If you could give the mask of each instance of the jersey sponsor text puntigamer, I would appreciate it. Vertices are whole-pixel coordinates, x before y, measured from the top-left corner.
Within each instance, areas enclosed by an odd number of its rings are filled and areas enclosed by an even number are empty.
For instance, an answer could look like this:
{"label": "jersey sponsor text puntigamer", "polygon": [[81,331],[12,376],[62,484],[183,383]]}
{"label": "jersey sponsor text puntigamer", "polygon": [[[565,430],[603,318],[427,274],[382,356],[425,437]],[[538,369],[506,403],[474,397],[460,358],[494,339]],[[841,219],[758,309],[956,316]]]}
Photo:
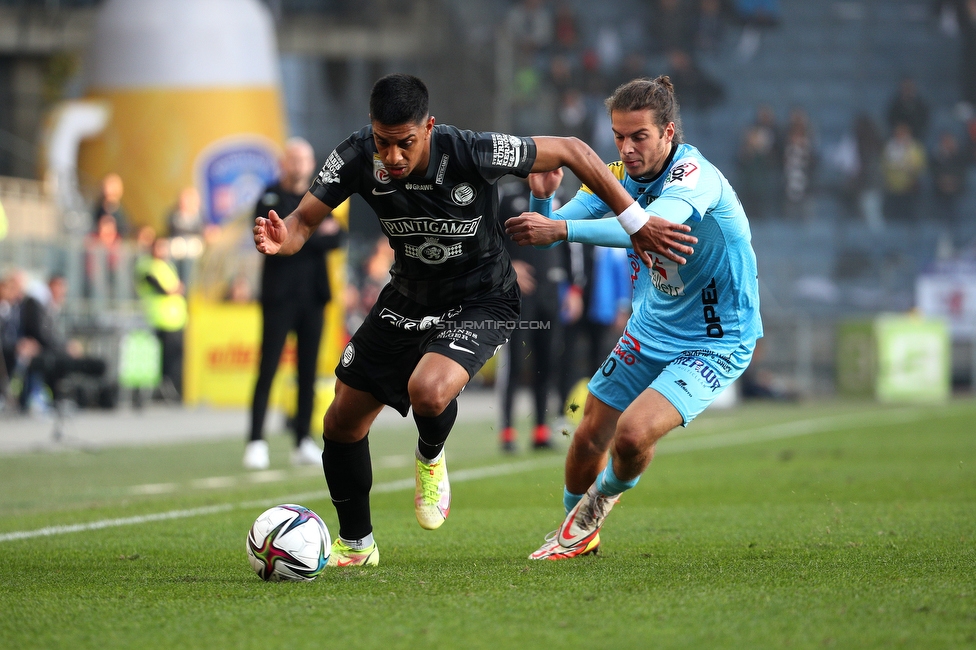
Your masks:
{"label": "jersey sponsor text puntigamer", "polygon": [[536,149],[533,139],[497,133],[465,131],[449,125],[435,125],[431,134],[430,159],[424,174],[393,180],[383,166],[374,143],[371,125],[353,134],[331,153],[309,192],[333,208],[354,193],[359,193],[376,213],[396,255],[391,272],[391,285],[401,294],[425,306],[451,305],[508,289],[515,283],[515,274],[504,246],[504,229],[499,220],[496,181],[506,174],[526,177],[535,161]]}

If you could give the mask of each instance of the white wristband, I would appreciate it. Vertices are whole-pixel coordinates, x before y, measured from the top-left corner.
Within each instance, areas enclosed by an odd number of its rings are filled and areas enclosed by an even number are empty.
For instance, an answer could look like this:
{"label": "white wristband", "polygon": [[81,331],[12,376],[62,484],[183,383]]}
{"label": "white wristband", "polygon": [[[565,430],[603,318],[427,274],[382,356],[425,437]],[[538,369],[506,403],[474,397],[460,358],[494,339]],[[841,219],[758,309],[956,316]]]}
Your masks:
{"label": "white wristband", "polygon": [[620,214],[615,216],[627,234],[632,235],[642,228],[645,223],[649,220],[649,216],[639,204],[635,201]]}

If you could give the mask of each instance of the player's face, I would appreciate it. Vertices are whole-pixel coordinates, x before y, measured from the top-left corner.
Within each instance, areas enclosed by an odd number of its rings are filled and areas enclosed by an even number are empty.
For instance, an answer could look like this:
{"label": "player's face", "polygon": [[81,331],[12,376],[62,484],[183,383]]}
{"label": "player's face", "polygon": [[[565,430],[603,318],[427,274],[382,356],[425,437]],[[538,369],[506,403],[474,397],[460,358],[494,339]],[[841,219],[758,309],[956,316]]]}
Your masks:
{"label": "player's face", "polygon": [[652,110],[639,110],[637,111],[615,111],[611,113],[612,128],[616,145],[627,172],[633,178],[652,176],[660,172],[670,152],[675,131],[674,123],[670,122],[663,130],[657,124]]}
{"label": "player's face", "polygon": [[429,161],[430,137],[434,122],[434,117],[429,117],[425,120],[417,123],[409,123],[398,125],[386,125],[372,121],[374,143],[385,168],[392,178],[401,179],[419,170],[421,174],[425,172]]}

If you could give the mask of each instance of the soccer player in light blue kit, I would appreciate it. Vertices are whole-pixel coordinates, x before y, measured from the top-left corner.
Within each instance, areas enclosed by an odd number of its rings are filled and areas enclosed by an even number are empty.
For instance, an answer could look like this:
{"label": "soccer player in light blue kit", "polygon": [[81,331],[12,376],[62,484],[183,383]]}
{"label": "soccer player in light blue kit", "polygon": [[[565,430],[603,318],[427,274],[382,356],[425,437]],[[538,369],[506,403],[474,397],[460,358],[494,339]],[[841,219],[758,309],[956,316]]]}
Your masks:
{"label": "soccer player in light blue kit", "polygon": [[[530,175],[530,211],[507,221],[506,230],[520,244],[549,245],[562,240],[629,248],[634,289],[633,312],[619,341],[590,382],[583,418],[574,436],[566,458],[564,500],[567,516],[556,532],[529,558],[558,560],[597,552],[603,521],[622,492],[635,486],[652,459],[657,441],[675,427],[688,424],[743,372],[751,360],[757,339],[762,336],[756,263],[748,221],[736,194],[725,177],[692,146],[682,143],[680,118],[672,84],[666,75],[653,79],[638,79],[620,86],[606,102],[621,160],[608,166],[645,213],[624,213],[616,219],[602,219],[612,210],[584,186],[570,202],[550,215],[550,198],[561,180],[560,171]],[[640,239],[641,226],[652,216],[690,225],[698,244],[688,257],[673,261],[653,252]]]}

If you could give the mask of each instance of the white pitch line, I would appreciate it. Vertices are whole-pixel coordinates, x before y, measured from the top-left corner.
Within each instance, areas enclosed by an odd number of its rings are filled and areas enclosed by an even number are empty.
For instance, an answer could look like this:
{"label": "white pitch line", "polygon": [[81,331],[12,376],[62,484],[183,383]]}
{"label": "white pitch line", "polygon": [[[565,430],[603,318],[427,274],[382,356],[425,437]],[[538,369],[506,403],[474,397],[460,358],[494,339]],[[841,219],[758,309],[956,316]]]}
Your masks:
{"label": "white pitch line", "polygon": [[[663,453],[681,453],[741,445],[827,432],[840,425],[855,428],[906,423],[932,417],[939,417],[938,413],[916,409],[900,409],[848,414],[776,424],[743,431],[668,440],[659,451]],[[69,525],[54,526],[34,530],[0,533],[0,542],[10,541],[154,522],[215,514],[240,509],[267,507],[283,503],[298,503],[329,498],[327,489],[280,497],[173,511]],[[543,458],[450,472],[451,481],[455,483],[524,472],[563,462],[562,456],[551,456]],[[388,493],[412,489],[416,483],[414,477],[373,485],[372,493]]]}

